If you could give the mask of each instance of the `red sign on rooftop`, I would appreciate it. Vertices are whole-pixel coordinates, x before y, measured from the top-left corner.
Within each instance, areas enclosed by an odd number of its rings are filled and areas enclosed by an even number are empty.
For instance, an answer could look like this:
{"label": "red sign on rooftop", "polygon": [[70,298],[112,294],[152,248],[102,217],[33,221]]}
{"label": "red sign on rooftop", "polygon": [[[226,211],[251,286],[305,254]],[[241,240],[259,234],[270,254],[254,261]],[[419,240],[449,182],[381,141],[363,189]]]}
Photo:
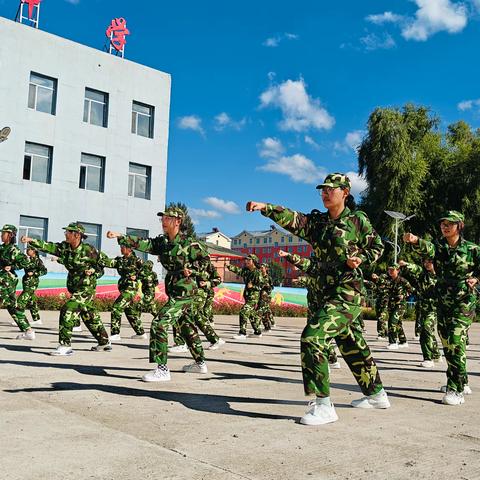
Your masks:
{"label": "red sign on rooftop", "polygon": [[106,36],[110,38],[110,42],[114,49],[119,52],[123,52],[126,41],[126,35],[129,35],[130,33],[126,25],[126,20],[123,18],[116,18],[111,21],[110,26],[106,30]]}
{"label": "red sign on rooftop", "polygon": [[41,1],[42,0],[21,0],[21,3],[27,4],[28,6],[28,18],[31,19],[33,18],[33,13],[34,7],[39,5]]}

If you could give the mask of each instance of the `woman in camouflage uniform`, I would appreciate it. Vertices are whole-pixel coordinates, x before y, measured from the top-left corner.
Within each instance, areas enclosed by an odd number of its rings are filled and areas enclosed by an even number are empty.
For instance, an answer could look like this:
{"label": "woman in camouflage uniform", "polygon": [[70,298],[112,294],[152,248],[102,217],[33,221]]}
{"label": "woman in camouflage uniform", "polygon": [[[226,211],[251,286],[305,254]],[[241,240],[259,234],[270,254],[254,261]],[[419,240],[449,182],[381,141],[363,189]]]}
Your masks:
{"label": "woman in camouflage uniform", "polygon": [[259,315],[264,327],[264,332],[269,332],[275,325],[273,313],[271,307],[271,294],[273,290],[273,284],[272,279],[269,273],[269,267],[267,263],[261,263],[260,270],[264,280],[264,284],[260,293],[260,297],[258,305],[258,309]]}
{"label": "woman in camouflage uniform", "polygon": [[415,250],[423,256],[432,258],[437,276],[437,284],[436,288],[437,300],[438,332],[443,346],[445,358],[447,362],[447,383],[442,403],[449,405],[459,405],[464,403],[464,394],[470,394],[471,390],[468,384],[466,361],[466,343],[467,333],[475,315],[475,307],[478,295],[475,288],[478,284],[480,275],[480,246],[467,241],[463,238],[464,216],[460,212],[450,211],[440,219],[440,227],[443,238],[434,242],[426,241],[411,233],[404,234],[404,241],[413,245]]}
{"label": "woman in camouflage uniform", "polygon": [[314,210],[308,215],[276,205],[257,202],[248,202],[247,211],[260,210],[263,215],[273,220],[282,227],[310,243],[318,260],[318,279],[321,290],[318,309],[307,322],[301,338],[301,349],[302,369],[305,393],[317,397],[310,404],[311,409],[299,421],[304,424],[315,425],[333,422],[338,419],[333,405],[330,400],[330,387],[326,349],[330,339],[334,337],[345,360],[366,397],[352,402],[353,406],[361,408],[388,408],[390,404],[382,385],[376,365],[361,332],[352,325],[361,312],[363,275],[359,265],[373,263],[383,254],[383,244],[371,225],[365,213],[350,209],[348,205],[354,206],[353,198],[350,194],[351,184],[347,176],[336,173],[328,175],[323,183],[316,187],[321,190],[323,202],[328,211],[324,213]]}

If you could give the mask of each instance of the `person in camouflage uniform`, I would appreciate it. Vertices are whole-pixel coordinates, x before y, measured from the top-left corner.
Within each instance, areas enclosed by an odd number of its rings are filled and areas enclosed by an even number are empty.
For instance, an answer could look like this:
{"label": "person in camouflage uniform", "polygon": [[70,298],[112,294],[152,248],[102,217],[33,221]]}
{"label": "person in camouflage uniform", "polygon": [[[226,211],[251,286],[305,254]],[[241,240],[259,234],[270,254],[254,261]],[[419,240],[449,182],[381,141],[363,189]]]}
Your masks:
{"label": "person in camouflage uniform", "polygon": [[394,264],[388,267],[388,279],[386,285],[388,293],[388,337],[389,345],[386,347],[390,350],[396,350],[400,348],[408,348],[408,344],[403,327],[403,318],[405,314],[407,306],[407,299],[413,290],[411,285],[404,277],[400,275],[400,268],[398,264]]}
{"label": "person in camouflage uniform", "polygon": [[362,276],[361,264],[374,264],[383,253],[383,245],[380,238],[373,229],[365,213],[355,209],[353,198],[350,194],[351,183],[346,175],[337,173],[328,175],[323,183],[316,187],[321,190],[322,200],[328,211],[324,213],[316,210],[306,214],[268,203],[247,202],[247,211],[260,210],[263,215],[273,220],[282,227],[310,243],[318,261],[316,276],[320,287],[318,308],[308,320],[301,337],[301,353],[304,390],[307,395],[315,394],[316,398],[311,404],[311,409],[299,421],[304,424],[315,425],[333,422],[338,419],[333,405],[330,400],[330,387],[326,346],[334,338],[346,362],[366,397],[352,402],[352,406],[360,408],[388,408],[390,404],[381,382],[377,367],[361,332],[352,327],[354,322],[361,312],[362,290]]}
{"label": "person in camouflage uniform", "polygon": [[25,315],[24,308],[23,309],[17,304],[16,289],[18,281],[18,277],[15,271],[20,269],[25,268],[29,265],[28,257],[19,250],[15,243],[17,231],[16,226],[9,224],[5,224],[1,230],[0,261],[0,300],[19,328],[22,332],[16,339],[22,339],[31,340],[35,339],[35,333],[31,327]]}
{"label": "person in camouflage uniform", "polygon": [[375,310],[377,318],[377,334],[379,340],[388,338],[388,295],[387,282],[388,278],[386,274],[374,274],[371,275],[371,280],[374,286],[375,304]]}
{"label": "person in camouflage uniform", "polygon": [[25,273],[22,279],[23,290],[17,300],[17,305],[20,310],[30,310],[32,317],[31,325],[41,325],[42,323],[39,313],[35,292],[39,284],[39,277],[48,274],[47,269],[34,248],[28,246],[26,249],[26,253],[29,258],[29,265],[24,269]]}
{"label": "person in camouflage uniform", "polygon": [[227,269],[231,271],[237,275],[242,277],[245,284],[243,295],[245,302],[240,311],[239,316],[239,333],[233,336],[234,339],[243,340],[247,338],[247,321],[250,321],[255,336],[262,337],[262,332],[260,326],[260,318],[258,309],[258,305],[260,298],[260,294],[265,282],[259,268],[259,261],[257,255],[251,254],[245,258],[245,267],[240,267],[229,264],[226,265]]}
{"label": "person in camouflage uniform", "polygon": [[420,328],[419,332],[420,340],[420,344],[424,360],[420,365],[425,368],[433,368],[435,361],[440,362],[442,358],[438,346],[435,334],[437,320],[436,305],[436,276],[432,260],[426,257],[423,263],[423,267],[411,262],[400,261],[399,264],[407,279],[412,279],[410,283],[414,284],[417,297],[418,312],[420,319]]}
{"label": "person in camouflage uniform", "polygon": [[119,244],[157,256],[167,272],[165,280],[165,289],[168,299],[164,306],[159,310],[152,322],[150,334],[150,363],[157,363],[157,368],[141,377],[145,382],[169,381],[171,377],[167,366],[168,350],[168,333],[170,325],[179,326],[181,334],[186,341],[195,363],[183,367],[184,372],[201,373],[208,373],[203,349],[193,317],[200,273],[205,269],[208,261],[208,254],[206,246],[194,238],[181,234],[181,225],[186,213],[178,207],[169,207],[164,211],[157,214],[161,219],[164,234],[153,238],[144,238],[107,231],[107,238],[119,238]]}
{"label": "person in camouflage uniform", "polygon": [[104,273],[104,256],[92,246],[83,242],[86,237],[84,226],[76,221],[63,228],[65,232],[65,241],[56,243],[30,238],[24,235],[21,239],[22,243],[28,243],[34,248],[43,252],[57,256],[68,271],[67,282],[67,289],[70,295],[60,310],[59,329],[59,345],[52,355],[70,355],[74,352],[71,346],[72,330],[79,316],[98,343],[96,346],[91,347],[91,351],[111,351],[111,345],[108,335],[97,311],[94,303],[97,281]]}
{"label": "person in camouflage uniform", "polygon": [[[286,258],[286,260],[304,273],[305,275],[296,279],[295,281],[295,285],[303,287],[307,289],[307,322],[311,321],[313,314],[321,308],[318,302],[321,298],[321,286],[318,285],[318,278],[315,274],[315,259],[303,257],[297,254],[291,254],[283,250],[279,250],[279,256]],[[334,338],[331,338],[330,342],[325,345],[325,354],[327,357],[330,368],[336,369],[341,368],[341,366],[336,353],[334,344],[335,342]]]}
{"label": "person in camouflage uniform", "polygon": [[115,268],[120,276],[118,283],[119,295],[115,301],[111,313],[111,332],[110,339],[112,342],[121,340],[120,331],[122,314],[125,313],[127,319],[135,333],[131,338],[136,339],[146,339],[146,335],[140,318],[141,312],[135,303],[135,298],[138,292],[138,281],[143,264],[130,247],[120,245],[121,255],[112,259],[104,257],[103,261],[105,266],[111,268]]}
{"label": "person in camouflage uniform", "polygon": [[443,238],[437,241],[432,242],[422,239],[411,233],[404,234],[404,241],[413,245],[415,251],[425,257],[432,258],[437,278],[436,292],[437,296],[437,309],[438,331],[442,344],[447,365],[447,383],[442,403],[449,405],[459,405],[464,403],[464,394],[472,393],[468,383],[466,359],[466,339],[468,329],[472,322],[475,315],[475,306],[478,299],[476,288],[479,282],[480,272],[480,246],[463,239],[464,217],[460,212],[450,211],[440,219],[440,227]]}
{"label": "person in camouflage uniform", "polygon": [[156,289],[159,283],[157,274],[153,269],[154,263],[150,260],[146,260],[142,265],[138,275],[139,280],[141,284],[142,299],[139,306],[141,312],[152,314],[154,318],[157,314],[159,309],[156,299]]}
{"label": "person in camouflage uniform", "polygon": [[[214,328],[212,320],[213,316],[213,309],[211,303],[207,305],[211,297],[213,303],[214,296],[214,287],[218,286],[221,282],[221,278],[209,258],[209,260],[204,271],[200,273],[200,277],[198,281],[198,291],[195,300],[195,305],[194,309],[196,313],[195,319],[195,323],[198,328],[204,335],[210,344],[207,348],[209,350],[216,350],[222,345],[226,342],[219,337]],[[174,328],[174,341],[175,345],[169,349],[172,352],[185,352],[188,350],[184,340],[181,335],[178,329]]]}
{"label": "person in camouflage uniform", "polygon": [[264,284],[262,288],[260,293],[260,297],[258,305],[258,311],[259,315],[264,327],[264,331],[267,332],[271,330],[275,325],[274,317],[272,312],[271,305],[271,294],[273,290],[273,282],[271,277],[268,271],[268,264],[264,263],[260,265],[260,270],[264,280]]}

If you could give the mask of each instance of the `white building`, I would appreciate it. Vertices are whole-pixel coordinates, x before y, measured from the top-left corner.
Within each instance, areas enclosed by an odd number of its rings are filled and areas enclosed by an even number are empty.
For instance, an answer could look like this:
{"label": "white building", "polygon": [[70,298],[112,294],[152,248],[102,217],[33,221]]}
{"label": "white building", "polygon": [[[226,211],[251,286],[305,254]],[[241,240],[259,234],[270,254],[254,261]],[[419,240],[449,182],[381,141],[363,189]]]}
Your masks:
{"label": "white building", "polygon": [[231,239],[226,235],[221,232],[218,228],[214,227],[211,232],[197,233],[197,237],[202,240],[206,242],[210,243],[214,245],[229,249],[231,248]]}
{"label": "white building", "polygon": [[88,240],[112,257],[120,252],[116,242],[105,237],[106,231],[134,232],[155,237],[161,230],[156,213],[165,206],[165,198],[171,75],[0,17],[0,127],[9,126],[12,130],[8,140],[0,144],[0,224],[9,223],[19,226],[19,236],[24,233],[53,241],[64,240],[63,227],[74,220],[84,224],[90,236]]}

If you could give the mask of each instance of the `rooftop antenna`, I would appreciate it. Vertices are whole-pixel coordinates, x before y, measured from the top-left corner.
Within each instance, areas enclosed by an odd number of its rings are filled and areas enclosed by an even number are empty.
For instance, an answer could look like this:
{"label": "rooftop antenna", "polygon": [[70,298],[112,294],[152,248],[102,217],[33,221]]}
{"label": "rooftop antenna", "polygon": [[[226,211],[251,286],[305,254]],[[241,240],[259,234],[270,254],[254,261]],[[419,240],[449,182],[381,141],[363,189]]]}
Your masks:
{"label": "rooftop antenna", "polygon": [[39,29],[40,4],[41,0],[20,0],[20,1],[16,16],[15,21]]}

